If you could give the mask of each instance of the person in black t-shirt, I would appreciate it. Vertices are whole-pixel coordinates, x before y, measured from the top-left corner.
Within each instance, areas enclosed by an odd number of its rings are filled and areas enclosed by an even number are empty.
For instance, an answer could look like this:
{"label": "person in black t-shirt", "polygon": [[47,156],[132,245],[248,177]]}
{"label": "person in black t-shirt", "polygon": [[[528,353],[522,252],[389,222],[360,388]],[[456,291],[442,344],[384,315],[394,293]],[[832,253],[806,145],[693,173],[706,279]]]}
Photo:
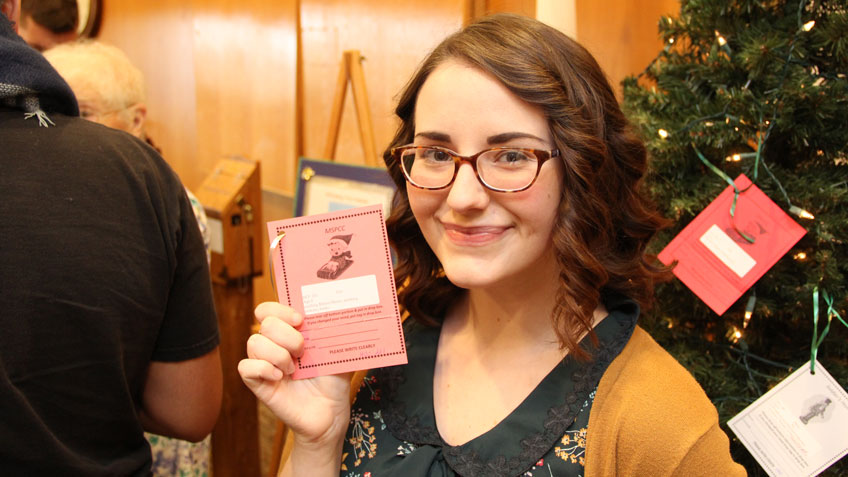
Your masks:
{"label": "person in black t-shirt", "polygon": [[219,336],[205,251],[192,209],[179,178],[155,150],[132,136],[79,118],[78,105],[69,87],[38,52],[28,47],[16,32],[21,0],[0,0],[0,171],[0,279],[0,423],[0,475],[150,475],[151,455],[143,430],[190,440],[200,440],[212,430],[221,406],[222,380],[218,350]]}

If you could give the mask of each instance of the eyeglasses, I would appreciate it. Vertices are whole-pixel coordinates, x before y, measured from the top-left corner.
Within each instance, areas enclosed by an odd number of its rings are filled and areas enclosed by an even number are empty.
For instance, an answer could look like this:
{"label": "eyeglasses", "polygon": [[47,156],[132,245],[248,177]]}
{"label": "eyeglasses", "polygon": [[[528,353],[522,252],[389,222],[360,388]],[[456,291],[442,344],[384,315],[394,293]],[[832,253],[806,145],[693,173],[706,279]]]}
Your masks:
{"label": "eyeglasses", "polygon": [[559,156],[559,150],[548,151],[535,149],[502,147],[487,149],[470,156],[462,156],[446,148],[435,146],[422,146],[408,145],[391,149],[391,154],[399,163],[407,181],[414,186],[422,189],[433,190],[443,189],[451,185],[455,179],[462,161],[470,163],[481,184],[491,190],[501,192],[516,192],[526,190],[535,182],[542,164],[550,158]]}

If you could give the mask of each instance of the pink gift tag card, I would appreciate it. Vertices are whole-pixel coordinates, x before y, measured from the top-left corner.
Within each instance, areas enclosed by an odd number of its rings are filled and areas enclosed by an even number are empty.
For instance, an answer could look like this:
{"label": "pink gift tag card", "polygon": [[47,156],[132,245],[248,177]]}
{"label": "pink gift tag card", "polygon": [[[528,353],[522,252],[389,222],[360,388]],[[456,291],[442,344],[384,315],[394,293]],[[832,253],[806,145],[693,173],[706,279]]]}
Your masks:
{"label": "pink gift tag card", "polygon": [[374,205],[329,213],[269,222],[267,226],[271,244],[279,237],[278,244],[271,252],[278,301],[302,313],[305,321],[299,330],[304,336],[304,354],[296,360],[296,370],[291,377],[298,379],[408,363],[406,352],[382,207]]}
{"label": "pink gift tag card", "polygon": [[[658,256],[659,260],[668,265],[677,260],[673,273],[717,314],[721,315],[777,262],[807,232],[784,212],[743,174],[736,178],[735,184],[742,191],[736,202],[735,217],[731,217],[730,212],[734,194],[733,188],[729,186],[669,243]],[[736,227],[756,242],[750,243],[739,234]]]}

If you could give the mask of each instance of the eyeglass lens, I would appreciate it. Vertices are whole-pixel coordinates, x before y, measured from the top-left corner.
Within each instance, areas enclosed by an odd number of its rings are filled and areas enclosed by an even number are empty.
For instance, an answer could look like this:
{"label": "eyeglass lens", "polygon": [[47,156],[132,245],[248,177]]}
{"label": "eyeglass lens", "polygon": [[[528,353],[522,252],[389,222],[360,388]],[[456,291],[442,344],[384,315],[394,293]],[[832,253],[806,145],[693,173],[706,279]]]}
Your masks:
{"label": "eyeglass lens", "polygon": [[[519,149],[498,149],[485,150],[476,157],[476,171],[482,182],[491,188],[507,191],[522,189],[532,183],[538,171],[538,158],[531,150]],[[454,160],[455,156],[444,150],[430,147],[412,147],[401,152],[401,163],[410,181],[415,185],[427,188],[440,188],[452,183],[461,162]]]}

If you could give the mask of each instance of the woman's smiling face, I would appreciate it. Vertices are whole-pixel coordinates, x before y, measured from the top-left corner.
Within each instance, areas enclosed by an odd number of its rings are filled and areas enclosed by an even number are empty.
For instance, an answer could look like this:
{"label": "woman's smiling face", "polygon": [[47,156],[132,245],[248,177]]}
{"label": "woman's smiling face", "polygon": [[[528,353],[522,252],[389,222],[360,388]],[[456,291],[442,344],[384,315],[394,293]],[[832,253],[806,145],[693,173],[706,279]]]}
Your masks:
{"label": "woman's smiling face", "polygon": [[[551,239],[560,200],[564,167],[560,158],[554,158],[543,163],[535,183],[527,190],[512,193],[496,192],[485,188],[478,180],[470,164],[462,163],[452,186],[442,190],[423,190],[407,184],[410,206],[426,240],[443,265],[447,277],[457,286],[468,289],[507,286],[531,286],[539,280],[550,280],[558,271]],[[505,146],[548,150],[555,149],[547,121],[541,109],[520,99],[491,75],[461,62],[448,60],[433,71],[421,88],[416,102],[414,144],[445,147],[461,155],[471,155],[488,148]]]}

